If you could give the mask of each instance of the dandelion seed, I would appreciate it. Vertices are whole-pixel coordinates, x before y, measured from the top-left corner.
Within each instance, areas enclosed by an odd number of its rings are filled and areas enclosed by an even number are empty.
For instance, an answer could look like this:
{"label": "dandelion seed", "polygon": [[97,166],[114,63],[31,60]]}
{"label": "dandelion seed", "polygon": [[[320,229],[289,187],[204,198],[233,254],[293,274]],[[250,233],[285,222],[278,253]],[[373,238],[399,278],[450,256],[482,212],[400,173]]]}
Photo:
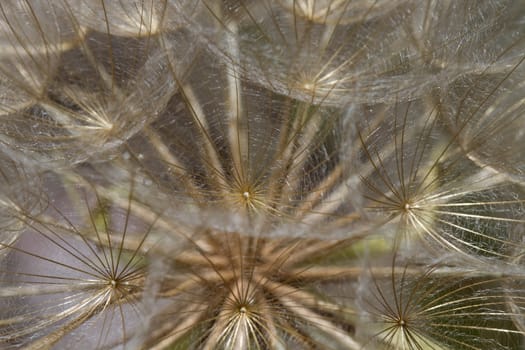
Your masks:
{"label": "dandelion seed", "polygon": [[[145,168],[153,182],[171,195],[173,206],[178,201],[196,205],[201,212],[220,213],[226,217],[232,214],[243,218],[243,231],[250,235],[249,227],[268,226],[268,235],[272,234],[271,227],[279,228],[290,222],[299,230],[307,230],[313,234],[336,235],[342,224],[346,226],[346,235],[352,235],[347,226],[354,221],[356,234],[367,224],[359,221],[359,214],[351,202],[359,196],[347,187],[344,166],[340,162],[336,141],[340,136],[336,127],[345,118],[340,111],[326,107],[310,106],[264,90],[239,80],[228,87],[232,90],[224,93],[207,84],[201,85],[199,77],[205,70],[218,82],[228,81],[227,67],[203,54],[196,69],[185,73],[185,79],[195,79],[188,83],[180,82],[179,92],[170,103],[177,106],[183,105],[175,120],[170,112],[162,115],[158,121],[128,142],[128,149],[140,170]],[[221,103],[225,95],[233,99],[235,105]],[[207,107],[215,101],[215,108],[211,110]],[[174,70],[175,81],[180,79]],[[204,216],[200,215],[200,226]]]}
{"label": "dandelion seed", "polygon": [[[315,104],[339,104],[347,102],[390,102],[413,99],[432,88],[446,84],[460,74],[495,66],[493,61],[499,56],[503,65],[515,62],[517,54],[509,54],[510,58],[506,60],[505,49],[514,44],[504,40],[507,46],[486,48],[486,41],[493,40],[494,31],[504,39],[511,30],[506,27],[518,28],[519,18],[513,17],[514,9],[510,2],[483,1],[470,4],[443,3],[432,1],[345,1],[270,1],[239,3],[222,6],[212,1],[200,1],[198,5],[183,2],[176,5],[179,12],[185,15],[186,26],[203,38],[210,49],[253,81],[279,93]],[[472,65],[457,52],[468,54],[472,60],[480,61],[478,65]],[[209,17],[199,23],[193,19],[205,16]],[[500,22],[504,17],[509,23]],[[239,48],[232,52],[231,47]]]}
{"label": "dandelion seed", "polygon": [[[8,147],[21,153],[19,157],[35,161],[41,166],[46,163],[71,165],[116,148],[150,121],[154,119],[174,92],[175,85],[167,71],[167,57],[159,51],[159,37],[131,38],[125,40],[108,33],[98,33],[81,27],[72,8],[56,5],[59,18],[81,39],[59,50],[46,37],[42,38],[43,52],[47,60],[53,60],[53,66],[60,65],[60,70],[45,66],[47,61],[38,59],[31,54],[27,54],[32,61],[44,61],[35,73],[27,73],[34,80],[39,79],[43,82],[32,81],[24,92],[30,97],[23,107],[6,110],[0,131],[0,141]],[[38,33],[40,21],[49,25],[49,19],[38,11],[31,14],[35,29]],[[9,35],[20,35],[12,25],[6,29]],[[20,78],[13,77],[14,84],[25,86]],[[61,38],[61,27],[56,35]],[[33,43],[22,43],[30,48]],[[0,69],[8,69],[4,64]],[[10,108],[15,105],[9,101]],[[16,43],[9,43],[15,48]]]}
{"label": "dandelion seed", "polygon": [[396,223],[396,239],[400,242],[408,243],[419,240],[430,243],[430,250],[445,248],[451,251],[475,257],[491,256],[507,259],[513,247],[521,247],[522,241],[510,234],[513,225],[523,225],[523,199],[519,190],[502,176],[496,176],[485,168],[477,168],[457,146],[461,133],[448,134],[434,106],[426,111],[424,101],[415,102],[386,109],[378,108],[377,113],[368,120],[364,121],[360,135],[365,162],[362,167],[361,176],[368,210],[385,223]]}
{"label": "dandelion seed", "polygon": [[[101,207],[100,197],[95,198],[96,208],[92,207],[93,198],[89,198],[86,193],[78,192],[85,207],[74,209],[87,211],[76,214],[89,222],[77,222],[71,212],[54,206],[40,216],[19,215],[19,219],[26,224],[27,229],[16,242],[1,242],[8,255],[0,282],[1,295],[0,302],[5,305],[0,318],[2,343],[30,348],[53,347],[68,347],[80,340],[94,348],[101,348],[114,344],[125,344],[131,336],[130,330],[138,325],[137,319],[142,312],[139,301],[144,281],[144,240],[152,228],[141,222],[144,232],[138,235],[131,231],[138,229],[139,222],[133,222],[133,210],[130,203],[123,213],[106,213]],[[115,220],[123,220],[118,229],[115,225]],[[89,341],[87,334],[91,334]]]}
{"label": "dandelion seed", "polygon": [[[445,348],[464,349],[514,349],[522,345],[523,333],[508,318],[514,313],[508,310],[505,294],[505,284],[511,279],[503,278],[475,278],[466,276],[460,272],[443,276],[439,273],[439,268],[399,267],[393,263],[391,276],[380,276],[372,275],[372,293],[364,296],[363,306],[371,320],[362,325],[363,336],[369,339],[365,348],[376,349],[441,349]],[[514,295],[521,295],[522,291],[513,289]],[[518,305],[523,300],[519,298]]]}
{"label": "dandelion seed", "polygon": [[[323,282],[329,284],[344,280],[345,269],[327,267],[318,271],[315,267],[304,266],[304,259],[310,259],[320,250],[319,258],[329,251],[327,247],[337,250],[341,249],[340,245],[319,241],[289,241],[246,238],[228,233],[215,232],[207,234],[208,238],[195,241],[185,251],[173,258],[175,263],[162,282],[162,291],[158,297],[158,302],[169,303],[157,316],[156,323],[165,324],[162,328],[155,329],[146,346],[153,347],[157,342],[174,347],[181,346],[189,336],[191,343],[203,348],[235,348],[239,346],[246,348],[285,347],[320,344],[322,337],[333,338],[333,348],[359,349],[358,345],[337,319],[336,314],[353,312],[348,308],[344,309],[328,301],[317,301],[315,293],[308,292],[304,284],[321,277]],[[323,333],[318,335],[307,332],[312,327]]]}

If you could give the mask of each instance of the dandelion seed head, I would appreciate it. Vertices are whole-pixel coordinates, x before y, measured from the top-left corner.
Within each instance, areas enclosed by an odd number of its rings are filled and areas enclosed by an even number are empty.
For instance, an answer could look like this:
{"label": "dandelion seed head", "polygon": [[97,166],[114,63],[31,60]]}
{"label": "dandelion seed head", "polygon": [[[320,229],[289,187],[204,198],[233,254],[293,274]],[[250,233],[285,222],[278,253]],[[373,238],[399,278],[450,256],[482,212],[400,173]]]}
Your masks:
{"label": "dandelion seed head", "polygon": [[353,0],[171,1],[7,0],[0,5],[0,258],[0,348],[180,349],[481,350],[513,350],[525,347],[523,262],[525,211],[523,152],[518,152],[523,132],[524,5],[508,0],[451,1],[415,0]]}

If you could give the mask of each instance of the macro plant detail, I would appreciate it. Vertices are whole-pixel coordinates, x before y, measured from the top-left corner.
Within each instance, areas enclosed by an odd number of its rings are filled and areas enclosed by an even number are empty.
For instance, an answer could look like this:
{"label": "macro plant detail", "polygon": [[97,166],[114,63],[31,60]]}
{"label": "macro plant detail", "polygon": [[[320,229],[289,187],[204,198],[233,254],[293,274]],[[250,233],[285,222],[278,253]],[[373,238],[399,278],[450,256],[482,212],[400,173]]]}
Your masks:
{"label": "macro plant detail", "polygon": [[310,0],[218,1],[155,0],[8,0],[0,5],[0,349],[244,349],[515,350],[525,347],[525,243],[524,134],[525,6],[515,1]]}

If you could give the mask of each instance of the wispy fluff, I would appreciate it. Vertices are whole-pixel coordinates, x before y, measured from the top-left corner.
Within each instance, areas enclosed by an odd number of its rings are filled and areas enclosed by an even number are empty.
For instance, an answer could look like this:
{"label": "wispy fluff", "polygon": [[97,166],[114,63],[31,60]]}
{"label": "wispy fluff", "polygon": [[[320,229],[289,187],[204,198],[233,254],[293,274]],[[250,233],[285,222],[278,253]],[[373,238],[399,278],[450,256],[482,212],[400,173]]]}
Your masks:
{"label": "wispy fluff", "polygon": [[525,347],[525,240],[525,154],[522,146],[525,130],[525,7],[517,1],[352,0],[174,1],[11,0],[0,3],[0,349],[186,349],[515,350]]}

